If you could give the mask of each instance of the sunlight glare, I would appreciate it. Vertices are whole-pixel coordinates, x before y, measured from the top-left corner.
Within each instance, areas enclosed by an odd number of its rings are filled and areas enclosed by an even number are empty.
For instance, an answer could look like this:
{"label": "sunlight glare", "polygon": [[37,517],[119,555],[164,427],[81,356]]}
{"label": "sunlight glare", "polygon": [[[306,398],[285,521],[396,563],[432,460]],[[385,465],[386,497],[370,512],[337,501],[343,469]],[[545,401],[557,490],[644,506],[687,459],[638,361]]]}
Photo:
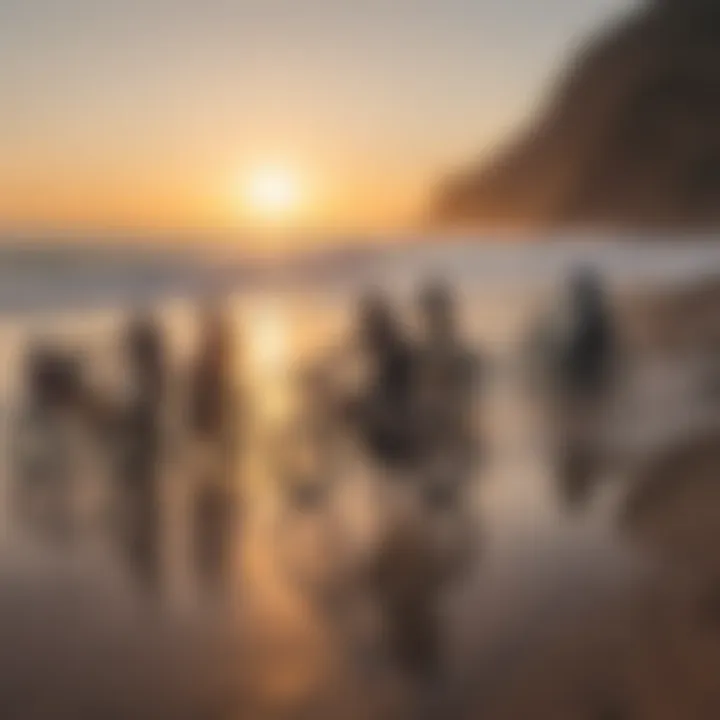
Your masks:
{"label": "sunlight glare", "polygon": [[255,219],[267,222],[281,222],[291,219],[300,209],[302,202],[301,184],[297,176],[290,170],[281,166],[265,166],[254,170],[248,174],[245,184],[244,193],[244,200],[245,208],[249,215]]}

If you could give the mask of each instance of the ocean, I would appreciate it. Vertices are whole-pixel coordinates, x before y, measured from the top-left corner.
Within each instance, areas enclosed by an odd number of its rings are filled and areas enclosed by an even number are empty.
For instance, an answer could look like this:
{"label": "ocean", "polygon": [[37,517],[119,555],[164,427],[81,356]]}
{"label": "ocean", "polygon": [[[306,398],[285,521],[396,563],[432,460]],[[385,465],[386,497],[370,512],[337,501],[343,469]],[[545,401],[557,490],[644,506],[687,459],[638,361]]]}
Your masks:
{"label": "ocean", "polygon": [[720,270],[720,245],[712,239],[667,240],[595,238],[576,240],[567,237],[497,241],[484,237],[465,239],[434,237],[401,238],[382,244],[353,240],[351,244],[293,253],[289,258],[257,258],[228,242],[222,247],[197,243],[147,245],[140,239],[75,243],[64,240],[50,240],[0,243],[0,313],[7,315],[102,308],[146,304],[172,298],[195,297],[214,292],[253,289],[357,290],[369,284],[401,289],[425,277],[442,277],[460,287],[543,285],[558,282],[577,265],[591,265],[613,282],[647,282],[676,281]]}

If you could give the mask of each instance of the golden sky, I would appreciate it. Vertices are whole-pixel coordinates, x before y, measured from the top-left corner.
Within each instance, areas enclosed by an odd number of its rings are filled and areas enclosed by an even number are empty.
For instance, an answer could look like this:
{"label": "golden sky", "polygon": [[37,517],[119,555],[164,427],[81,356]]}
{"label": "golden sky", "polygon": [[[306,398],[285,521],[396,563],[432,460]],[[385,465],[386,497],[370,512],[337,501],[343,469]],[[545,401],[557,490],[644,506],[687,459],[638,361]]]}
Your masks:
{"label": "golden sky", "polygon": [[267,167],[280,168],[294,184],[295,199],[284,221],[300,229],[372,229],[410,224],[422,216],[432,187],[447,170],[472,160],[499,141],[531,111],[578,37],[629,4],[614,0],[377,0],[116,0],[5,0],[0,6],[0,222],[0,229],[200,229],[248,227],[263,221],[263,208],[249,207],[248,188]]}

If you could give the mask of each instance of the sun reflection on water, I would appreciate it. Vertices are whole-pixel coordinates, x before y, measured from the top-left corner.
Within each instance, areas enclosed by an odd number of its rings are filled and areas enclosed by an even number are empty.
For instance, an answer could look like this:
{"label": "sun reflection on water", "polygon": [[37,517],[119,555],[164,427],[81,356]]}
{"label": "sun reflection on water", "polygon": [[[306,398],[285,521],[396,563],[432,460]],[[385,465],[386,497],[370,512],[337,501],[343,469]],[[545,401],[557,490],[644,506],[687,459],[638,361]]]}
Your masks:
{"label": "sun reflection on water", "polygon": [[253,379],[252,385],[257,389],[254,404],[259,417],[267,421],[278,420],[288,411],[289,399],[288,389],[290,369],[289,354],[291,349],[288,322],[283,308],[278,302],[266,301],[252,309],[248,316],[246,325],[247,339],[247,370]]}

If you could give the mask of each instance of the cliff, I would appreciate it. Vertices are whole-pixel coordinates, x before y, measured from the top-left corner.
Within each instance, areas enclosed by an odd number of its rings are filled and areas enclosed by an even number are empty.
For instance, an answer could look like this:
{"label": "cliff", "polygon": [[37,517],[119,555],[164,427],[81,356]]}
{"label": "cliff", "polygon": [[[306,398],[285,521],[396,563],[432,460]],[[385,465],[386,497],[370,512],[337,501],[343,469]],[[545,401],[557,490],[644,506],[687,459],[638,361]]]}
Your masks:
{"label": "cliff", "polygon": [[518,224],[551,227],[568,225],[611,226],[630,228],[677,227],[708,227],[720,225],[720,0],[655,0],[606,31],[580,53],[527,130],[512,140],[485,163],[456,172],[441,184],[433,210],[435,218],[450,224]]}

